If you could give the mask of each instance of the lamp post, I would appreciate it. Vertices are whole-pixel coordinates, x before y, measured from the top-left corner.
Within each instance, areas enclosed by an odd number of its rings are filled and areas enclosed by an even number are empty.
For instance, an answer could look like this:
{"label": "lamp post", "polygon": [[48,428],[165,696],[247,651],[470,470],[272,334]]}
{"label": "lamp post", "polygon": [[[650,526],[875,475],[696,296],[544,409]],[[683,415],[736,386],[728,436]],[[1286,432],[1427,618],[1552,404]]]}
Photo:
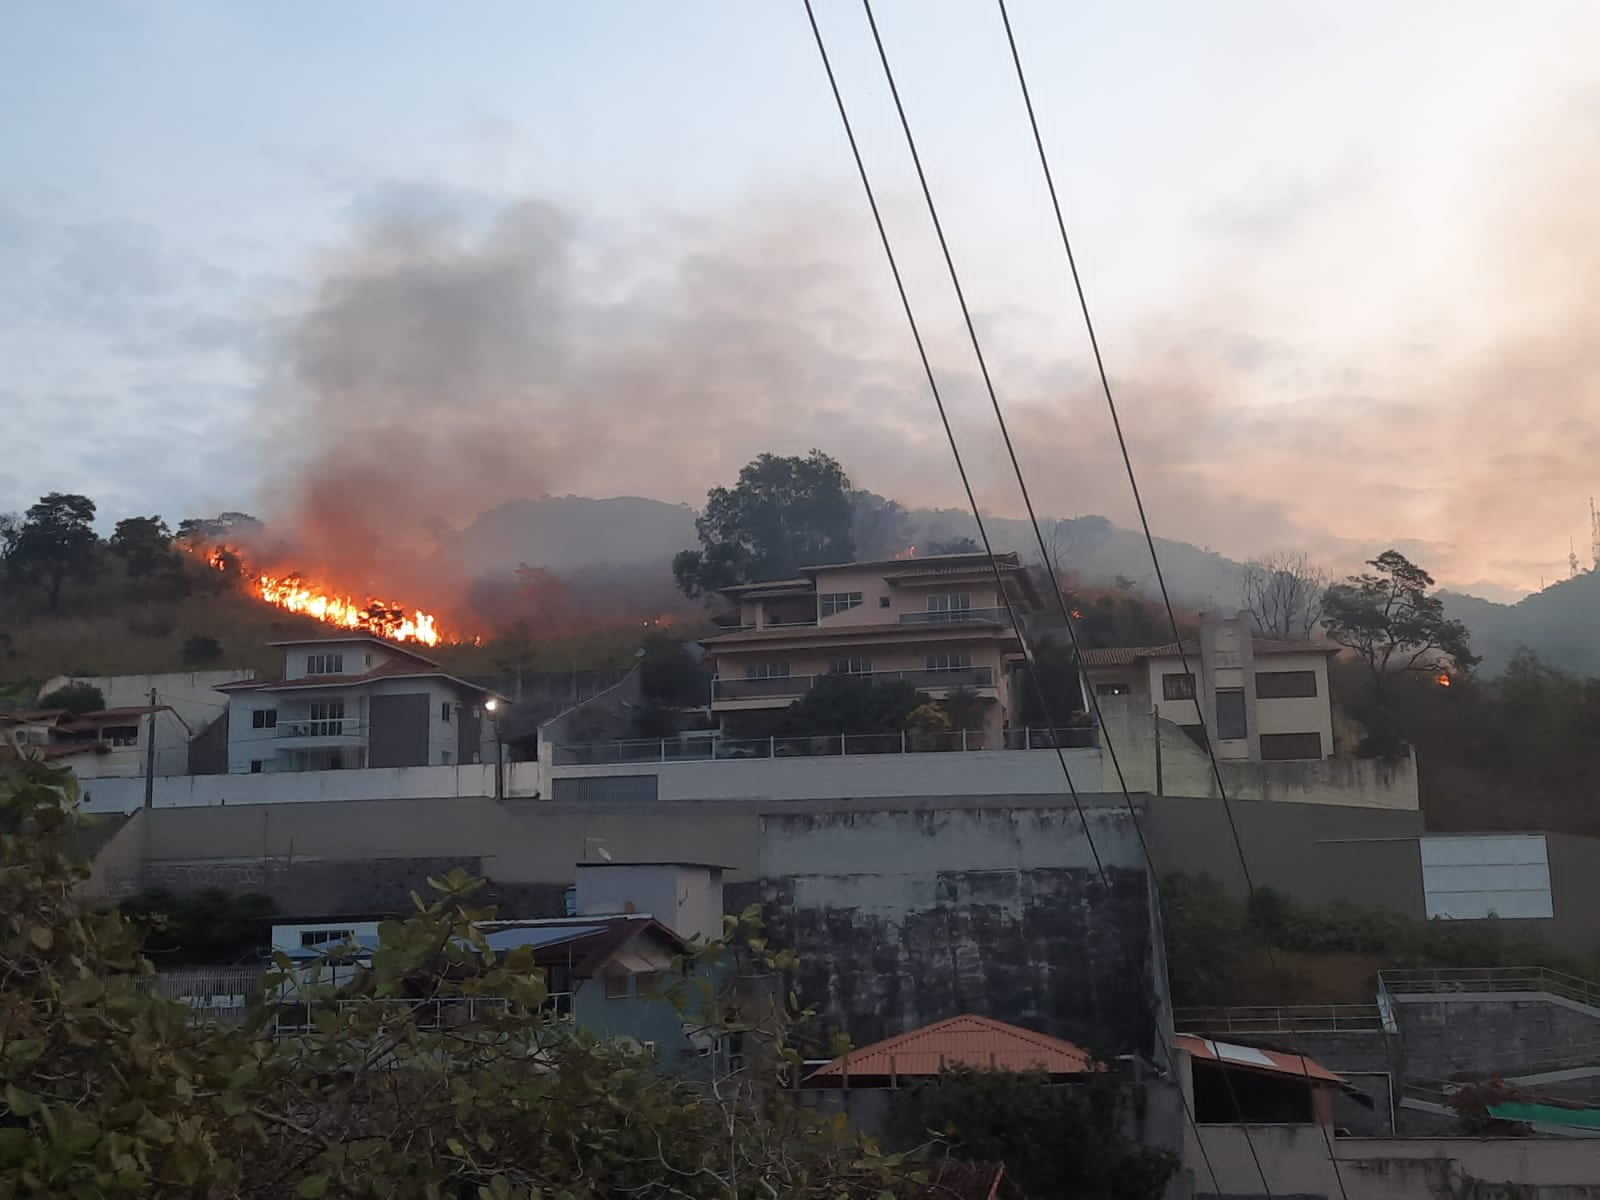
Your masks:
{"label": "lamp post", "polygon": [[484,704],[484,709],[489,714],[495,735],[495,750],[496,756],[494,780],[495,784],[495,800],[502,803],[505,799],[504,776],[504,758],[502,732],[499,717],[500,701],[494,697],[489,697]]}

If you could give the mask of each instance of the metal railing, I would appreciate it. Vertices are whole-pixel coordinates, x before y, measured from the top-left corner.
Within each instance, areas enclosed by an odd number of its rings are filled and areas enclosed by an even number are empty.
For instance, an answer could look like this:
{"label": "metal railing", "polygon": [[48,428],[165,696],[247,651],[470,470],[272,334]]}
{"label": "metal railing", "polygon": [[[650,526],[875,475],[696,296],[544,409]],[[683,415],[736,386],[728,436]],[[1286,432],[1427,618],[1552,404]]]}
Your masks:
{"label": "metal railing", "polygon": [[289,721],[280,720],[276,727],[276,736],[280,738],[289,738],[339,736],[345,736],[347,725],[350,735],[359,735],[360,728],[356,720],[346,717],[293,720]]}
{"label": "metal railing", "polygon": [[[425,999],[384,998],[346,999],[323,1002],[281,1003],[276,1006],[273,1029],[277,1036],[291,1036],[315,1031],[315,1014],[320,1011],[333,1011],[342,1014],[353,1011],[379,1012],[384,1025],[403,1019],[422,1030],[449,1029],[509,1012],[512,1002],[503,997],[436,997]],[[572,1021],[572,992],[560,992],[547,995],[544,1010],[560,1021]]]}
{"label": "metal railing", "polygon": [[928,624],[973,623],[1004,624],[1009,623],[1009,614],[1005,608],[990,607],[986,608],[965,608],[940,611],[919,611],[898,614],[898,624]]}
{"label": "metal railing", "polygon": [[[995,687],[995,671],[989,667],[960,667],[944,669],[892,670],[852,673],[848,677],[873,682],[904,682],[918,688],[948,689],[961,687],[990,688]],[[808,692],[823,675],[791,675],[759,678],[729,679],[718,678],[712,681],[712,701],[772,698],[798,698]]]}
{"label": "metal railing", "polygon": [[1600,983],[1544,967],[1451,968],[1433,968],[1386,970],[1380,973],[1380,984],[1391,999],[1418,994],[1517,992],[1543,992],[1600,1009]]}
{"label": "metal railing", "polygon": [[1002,740],[980,730],[925,732],[909,731],[881,734],[825,734],[795,737],[740,738],[683,736],[663,739],[636,739],[553,747],[553,765],[597,765],[631,763],[661,763],[960,752],[986,750],[1093,749],[1099,745],[1098,730],[1092,726],[1055,729],[1027,729],[1007,731]]}
{"label": "metal railing", "polygon": [[1179,1008],[1174,1010],[1174,1027],[1178,1032],[1211,1035],[1253,1035],[1307,1033],[1382,1032],[1384,1027],[1378,1006],[1374,1004],[1332,1004],[1328,1005],[1252,1006],[1217,1008]]}

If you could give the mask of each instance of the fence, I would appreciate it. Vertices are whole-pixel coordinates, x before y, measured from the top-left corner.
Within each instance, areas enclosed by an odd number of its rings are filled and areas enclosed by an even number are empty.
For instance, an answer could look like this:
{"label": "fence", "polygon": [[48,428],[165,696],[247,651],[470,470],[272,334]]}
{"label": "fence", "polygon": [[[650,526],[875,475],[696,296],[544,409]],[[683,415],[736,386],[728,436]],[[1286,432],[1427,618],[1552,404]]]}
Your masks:
{"label": "fence", "polygon": [[[423,999],[388,998],[384,999],[351,999],[320,1002],[280,1004],[276,1009],[273,1029],[276,1036],[292,1036],[315,1031],[315,1015],[320,1011],[334,1011],[341,1014],[356,1010],[381,1013],[381,1023],[386,1025],[403,1020],[422,1030],[450,1029],[511,1012],[511,1001],[501,997],[434,997]],[[547,995],[544,1007],[546,1012],[559,1021],[572,1021],[572,992],[560,992]]]}
{"label": "fence", "polygon": [[1180,1008],[1174,1010],[1174,1027],[1180,1032],[1209,1035],[1229,1034],[1248,1035],[1307,1033],[1382,1032],[1385,1027],[1377,1004],[1345,1004],[1339,1005],[1254,1006],[1220,1008]]}
{"label": "fence", "polygon": [[738,738],[684,735],[660,739],[637,739],[553,747],[554,765],[587,765],[659,762],[690,762],[807,757],[965,752],[987,750],[1093,749],[1099,745],[1098,728],[1088,726],[1053,729],[1023,729],[1007,731],[1000,739],[979,730],[826,735],[795,737]]}
{"label": "fence", "polygon": [[1534,966],[1528,967],[1453,968],[1428,968],[1383,971],[1380,975],[1380,987],[1392,998],[1409,994],[1488,993],[1495,992],[1544,992],[1600,1009],[1600,983],[1547,968]]}
{"label": "fence", "polygon": [[[917,688],[948,689],[965,688],[992,688],[996,685],[993,667],[958,667],[852,672],[846,677],[862,681],[878,682],[903,682]],[[748,678],[717,678],[712,681],[712,702],[804,696],[824,675],[774,675]]]}

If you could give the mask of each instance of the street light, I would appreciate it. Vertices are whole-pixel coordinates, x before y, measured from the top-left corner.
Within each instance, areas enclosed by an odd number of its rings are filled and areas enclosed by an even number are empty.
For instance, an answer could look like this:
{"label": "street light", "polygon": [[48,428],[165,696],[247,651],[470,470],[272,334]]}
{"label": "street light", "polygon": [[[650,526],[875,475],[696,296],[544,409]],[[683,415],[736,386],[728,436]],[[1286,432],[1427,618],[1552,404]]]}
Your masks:
{"label": "street light", "polygon": [[496,751],[495,774],[495,798],[497,802],[503,802],[505,798],[504,779],[504,759],[502,733],[498,715],[501,704],[498,698],[490,697],[484,701],[484,710],[489,714],[495,735]]}

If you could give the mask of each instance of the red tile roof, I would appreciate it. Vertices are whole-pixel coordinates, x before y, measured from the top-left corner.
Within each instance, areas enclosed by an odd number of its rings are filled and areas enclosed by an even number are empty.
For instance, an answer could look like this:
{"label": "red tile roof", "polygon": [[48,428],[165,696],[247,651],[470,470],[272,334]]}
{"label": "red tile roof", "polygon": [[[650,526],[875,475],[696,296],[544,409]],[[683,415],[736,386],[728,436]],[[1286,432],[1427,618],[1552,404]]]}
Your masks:
{"label": "red tile roof", "polygon": [[850,1076],[915,1077],[936,1075],[946,1067],[962,1066],[1020,1071],[1042,1069],[1053,1075],[1088,1073],[1095,1067],[1088,1053],[1072,1043],[982,1016],[963,1015],[932,1024],[853,1051],[811,1073],[809,1079],[843,1078],[847,1070]]}
{"label": "red tile roof", "polygon": [[1231,1067],[1346,1086],[1347,1080],[1304,1056],[1233,1044],[1186,1034],[1175,1037],[1175,1047],[1188,1052],[1197,1061],[1215,1062]]}

